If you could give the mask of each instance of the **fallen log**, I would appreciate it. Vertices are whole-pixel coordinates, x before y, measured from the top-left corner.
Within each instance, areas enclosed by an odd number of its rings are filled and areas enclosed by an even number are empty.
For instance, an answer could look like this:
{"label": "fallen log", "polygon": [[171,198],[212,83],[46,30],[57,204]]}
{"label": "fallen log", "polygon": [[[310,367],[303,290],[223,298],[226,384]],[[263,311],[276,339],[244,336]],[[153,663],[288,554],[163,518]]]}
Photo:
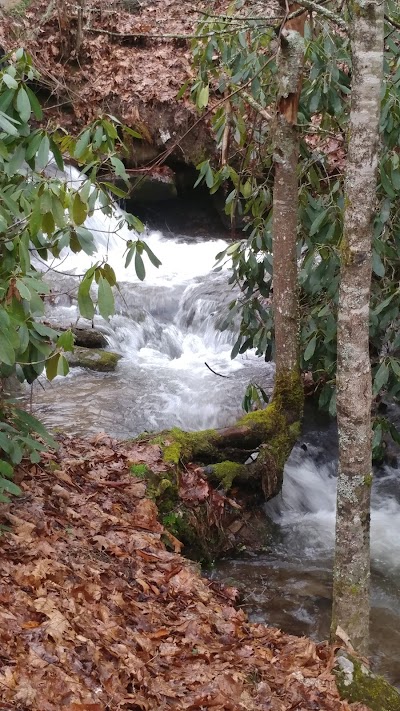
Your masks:
{"label": "fallen log", "polygon": [[[190,555],[204,559],[212,559],[247,544],[252,548],[262,548],[266,541],[262,532],[269,528],[262,509],[262,503],[278,494],[282,488],[284,466],[299,435],[303,404],[303,389],[300,379],[295,375],[277,376],[272,400],[265,409],[246,414],[234,425],[223,429],[186,432],[176,428],[153,435],[146,433],[135,440],[157,445],[160,449],[160,453],[168,471],[147,471],[144,476],[148,483],[148,494],[157,504],[163,524],[190,549]],[[186,497],[187,486],[185,482],[189,474],[194,478],[190,485],[195,495]]]}

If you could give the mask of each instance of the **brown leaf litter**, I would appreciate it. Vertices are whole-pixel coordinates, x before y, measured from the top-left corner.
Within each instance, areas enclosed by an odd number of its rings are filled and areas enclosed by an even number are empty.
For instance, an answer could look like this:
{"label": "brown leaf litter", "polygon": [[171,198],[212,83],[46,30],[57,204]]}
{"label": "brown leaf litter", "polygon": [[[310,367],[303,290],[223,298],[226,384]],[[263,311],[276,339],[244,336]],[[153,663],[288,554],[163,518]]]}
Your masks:
{"label": "brown leaf litter", "polygon": [[165,537],[154,503],[145,497],[145,483],[130,473],[128,464],[147,461],[162,468],[163,464],[154,445],[117,442],[104,435],[88,441],[63,437],[59,452],[42,467],[33,466],[21,473],[23,496],[0,508],[1,520],[9,529],[1,538],[2,579],[0,585],[0,709],[9,711],[145,711],[174,709],[192,711],[206,709],[233,711],[344,711],[365,709],[339,700],[331,669],[333,657],[332,648],[258,624],[249,624],[244,613],[233,606],[235,591],[214,586],[200,577],[197,567],[164,546]]}

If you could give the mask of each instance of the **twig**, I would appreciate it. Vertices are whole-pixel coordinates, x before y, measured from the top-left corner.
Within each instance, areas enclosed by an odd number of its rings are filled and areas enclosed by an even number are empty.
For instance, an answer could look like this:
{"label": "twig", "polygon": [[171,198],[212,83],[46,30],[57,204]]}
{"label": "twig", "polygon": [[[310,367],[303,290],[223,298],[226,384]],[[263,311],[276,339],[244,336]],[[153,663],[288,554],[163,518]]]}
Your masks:
{"label": "twig", "polygon": [[246,103],[247,103],[254,109],[263,117],[268,121],[272,121],[272,116],[249,94],[243,90],[242,96]]}
{"label": "twig", "polygon": [[[318,3],[311,0],[297,0],[298,4],[307,9],[312,10],[326,17],[339,26],[346,30],[349,28],[345,20],[343,19],[335,13],[329,10]],[[287,19],[292,19],[290,18],[294,16],[290,14]]]}
{"label": "twig", "polygon": [[226,166],[227,161],[227,157],[229,145],[230,127],[231,105],[228,99],[225,106],[226,120],[222,139],[221,158],[221,164]]}
{"label": "twig", "polygon": [[206,367],[214,374],[218,376],[223,378],[227,378],[230,379],[230,376],[224,375],[219,373],[215,371],[205,362]]}
{"label": "twig", "polygon": [[113,37],[124,39],[149,38],[150,39],[178,39],[187,40],[192,39],[211,38],[216,36],[236,33],[239,30],[251,29],[246,24],[241,27],[236,26],[223,30],[213,31],[203,34],[190,34],[182,33],[184,34],[164,33],[143,33],[138,32],[132,33],[121,33],[98,28],[91,27],[86,29],[87,32],[102,34]]}
{"label": "twig", "polygon": [[387,22],[397,29],[400,30],[400,22],[398,22],[385,13],[384,17]]}

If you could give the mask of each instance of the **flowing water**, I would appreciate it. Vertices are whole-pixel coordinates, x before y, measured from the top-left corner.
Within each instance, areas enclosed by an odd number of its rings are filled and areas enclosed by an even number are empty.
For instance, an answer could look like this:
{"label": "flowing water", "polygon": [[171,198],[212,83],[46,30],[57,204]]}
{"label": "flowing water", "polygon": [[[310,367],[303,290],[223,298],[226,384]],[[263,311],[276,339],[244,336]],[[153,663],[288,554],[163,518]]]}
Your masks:
{"label": "flowing water", "polygon": [[[282,494],[265,505],[266,513],[276,524],[273,540],[262,555],[220,562],[212,576],[238,587],[242,594],[243,605],[252,620],[264,622],[299,635],[306,635],[316,640],[326,639],[329,635],[334,537],[337,459],[336,454],[336,434],[333,427],[325,430],[311,428],[304,433],[300,444],[296,446],[286,466]],[[400,687],[400,471],[389,466],[375,471],[372,498],[371,527],[372,561],[371,634],[371,654],[375,669],[386,675],[392,683]]]}
{"label": "flowing water", "polygon": [[[75,369],[67,377],[35,385],[32,398],[34,411],[48,426],[79,434],[102,431],[121,438],[175,426],[193,430],[227,425],[234,422],[240,412],[244,390],[249,382],[257,382],[268,390],[272,387],[273,367],[250,354],[231,360],[230,353],[235,337],[234,333],[220,329],[227,307],[233,296],[228,270],[214,271],[215,255],[227,245],[223,240],[195,239],[180,235],[166,236],[156,231],[147,233],[145,239],[163,264],[158,270],[146,263],[146,281],[140,283],[131,264],[127,271],[123,267],[124,241],[133,235],[124,228],[119,228],[119,213],[107,219],[98,213],[86,224],[96,235],[98,254],[91,257],[65,254],[54,266],[65,274],[47,273],[55,291],[46,316],[59,323],[70,324],[76,321],[76,278],[67,274],[80,274],[104,254],[116,271],[121,287],[116,306],[116,315],[107,323],[97,316],[94,324],[106,334],[110,349],[123,355],[114,373],[104,374]],[[275,532],[269,548],[260,556],[220,562],[213,575],[239,587],[244,593],[244,604],[252,619],[279,626],[286,631],[322,639],[328,635],[331,598],[331,579],[335,508],[336,435],[333,426],[324,426],[309,425],[287,464],[282,494],[266,505],[266,514],[275,522]],[[376,667],[386,674],[393,683],[400,685],[400,482],[398,469],[387,467],[376,472],[373,490],[372,521],[372,652]],[[71,179],[79,181],[79,175],[71,168]]]}

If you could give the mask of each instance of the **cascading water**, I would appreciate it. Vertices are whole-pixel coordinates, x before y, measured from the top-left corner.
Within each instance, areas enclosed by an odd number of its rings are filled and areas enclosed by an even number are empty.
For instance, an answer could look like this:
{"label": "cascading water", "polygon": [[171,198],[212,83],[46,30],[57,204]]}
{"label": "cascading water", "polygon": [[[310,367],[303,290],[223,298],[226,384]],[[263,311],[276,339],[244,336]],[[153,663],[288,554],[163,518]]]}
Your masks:
{"label": "cascading water", "polygon": [[[124,253],[127,240],[136,236],[124,226],[120,227],[122,215],[117,208],[112,217],[106,218],[98,209],[85,223],[95,236],[98,252],[93,255],[66,253],[51,264],[55,271],[48,271],[46,277],[55,289],[47,313],[49,319],[68,326],[77,320],[76,300],[70,295],[76,293],[76,279],[66,274],[82,274],[94,263],[106,257],[116,273],[120,288],[116,298],[116,313],[108,323],[96,316],[95,325],[106,334],[110,348],[123,356],[115,373],[107,375],[74,370],[66,379],[61,378],[35,387],[34,406],[36,413],[50,426],[61,426],[68,431],[78,433],[103,430],[117,437],[131,437],[145,430],[158,430],[174,426],[190,429],[212,428],[234,422],[241,409],[241,401],[247,383],[254,380],[266,387],[272,382],[273,366],[262,362],[251,354],[232,361],[229,355],[236,335],[219,328],[233,294],[228,282],[228,271],[213,272],[216,254],[227,246],[224,240],[192,239],[180,236],[166,236],[156,231],[145,234],[144,239],[163,264],[157,269],[146,260],[146,280],[142,282],[137,278],[133,261],[126,270]],[[82,178],[74,168],[70,168],[69,180],[77,184]],[[206,364],[225,377],[220,377],[211,372]]]}
{"label": "cascading water", "polygon": [[[98,252],[94,256],[66,254],[54,265],[58,271],[80,274],[105,254],[116,272],[121,287],[116,302],[116,315],[107,323],[97,316],[94,324],[106,334],[110,347],[123,355],[115,373],[104,374],[76,369],[68,376],[34,388],[34,410],[47,424],[74,433],[105,431],[117,437],[131,437],[145,430],[153,431],[178,426],[189,430],[228,425],[238,416],[245,387],[251,380],[269,389],[272,385],[273,367],[250,354],[232,361],[229,354],[236,335],[219,329],[227,305],[233,297],[227,271],[213,272],[214,257],[227,244],[221,240],[195,239],[152,232],[145,235],[147,243],[162,262],[158,271],[147,261],[145,282],[138,282],[133,264],[125,271],[123,254],[126,240],[133,236],[126,228],[119,228],[120,216],[117,210],[113,218],[106,218],[98,211],[86,224],[96,237]],[[329,632],[332,559],[334,541],[336,444],[334,431],[313,427],[305,434],[301,446],[296,447],[286,467],[283,494],[267,504],[266,512],[275,524],[271,542],[263,556],[219,563],[214,575],[237,584],[246,591],[245,604],[252,618],[279,626],[287,631],[323,639]],[[400,572],[400,486],[398,469],[386,467],[377,472],[373,488],[372,523],[372,652],[377,667],[386,673],[393,682],[400,685],[400,617],[399,594]],[[55,290],[47,316],[58,323],[70,324],[76,320],[76,278],[49,272],[47,276]],[[81,180],[78,172],[70,168],[70,179]],[[217,377],[205,366],[205,362],[214,370],[228,378]]]}

